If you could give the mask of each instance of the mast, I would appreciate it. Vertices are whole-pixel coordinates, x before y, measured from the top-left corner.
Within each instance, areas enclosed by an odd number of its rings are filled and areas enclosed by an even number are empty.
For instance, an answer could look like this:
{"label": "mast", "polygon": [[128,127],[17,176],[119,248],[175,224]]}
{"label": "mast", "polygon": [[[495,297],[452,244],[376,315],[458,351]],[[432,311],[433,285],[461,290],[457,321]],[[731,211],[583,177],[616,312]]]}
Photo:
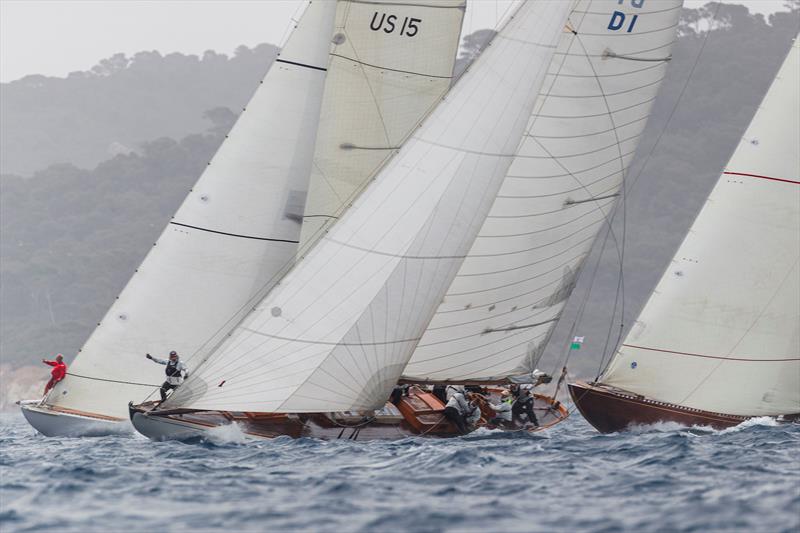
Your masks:
{"label": "mast", "polygon": [[618,199],[627,168],[633,158],[671,56],[683,0],[648,2],[608,0],[579,0],[573,6],[515,158],[479,234],[403,374],[408,381],[469,382],[490,382],[530,373],[543,352],[600,229],[607,223]]}
{"label": "mast", "polygon": [[517,148],[568,12],[569,4],[561,2],[526,2],[487,50],[330,231],[232,333],[229,339],[167,401],[165,407],[272,412],[318,412],[374,408],[383,405],[487,215]]}
{"label": "mast", "polygon": [[780,415],[800,412],[800,193],[800,50],[797,38],[733,155],[687,235],[600,382],[659,401],[705,411],[744,416]]}
{"label": "mast", "polygon": [[300,235],[301,193],[307,190],[336,6],[334,2],[312,2],[220,149],[116,301],[98,325],[71,366],[69,374],[50,396],[50,404],[85,412],[123,418],[127,416],[127,401],[145,399],[163,379],[163,368],[145,361],[144,352],[161,353],[175,349],[191,365],[249,310],[254,295],[259,296],[271,287],[277,275],[295,256]]}
{"label": "mast", "polygon": [[450,87],[466,0],[375,0],[368,2],[357,0],[339,0],[315,154],[301,234],[300,255],[304,254],[335,222],[380,169],[386,163],[439,102]]}

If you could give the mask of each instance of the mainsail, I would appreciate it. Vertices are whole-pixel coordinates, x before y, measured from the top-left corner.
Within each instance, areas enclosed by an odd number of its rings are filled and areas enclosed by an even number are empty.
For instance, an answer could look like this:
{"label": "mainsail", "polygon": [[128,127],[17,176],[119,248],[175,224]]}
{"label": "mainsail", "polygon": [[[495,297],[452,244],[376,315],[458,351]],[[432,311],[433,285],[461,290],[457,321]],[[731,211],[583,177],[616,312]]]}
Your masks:
{"label": "mainsail", "polygon": [[776,78],[707,201],[600,382],[659,401],[705,411],[745,416],[792,414],[800,410],[800,100],[800,42],[796,39]]}
{"label": "mainsail", "polygon": [[381,167],[387,162],[441,99],[450,87],[466,0],[382,0],[378,1],[340,0],[338,9],[314,160],[301,235],[300,254],[305,253],[338,218]]}
{"label": "mainsail", "polygon": [[261,290],[269,288],[275,276],[296,255],[303,206],[302,195],[307,189],[336,9],[335,2],[314,2],[308,7],[300,22],[216,155],[119,297],[99,324],[72,365],[68,377],[50,394],[49,403],[65,408],[120,418],[127,417],[127,401],[146,398],[163,379],[163,369],[144,360],[144,352],[162,353],[174,349],[187,359],[211,346],[249,310],[248,301]]}
{"label": "mainsail", "polygon": [[524,137],[487,219],[404,372],[405,379],[420,381],[491,381],[531,372],[547,343],[594,240],[614,208],[627,169],[633,157],[666,70],[674,39],[683,0],[648,2],[633,0],[580,0],[574,3]]}
{"label": "mainsail", "polygon": [[488,49],[331,230],[231,334],[229,338],[166,403],[165,407],[273,412],[319,412],[382,407],[480,229],[512,161],[571,6],[561,1],[525,2]]}

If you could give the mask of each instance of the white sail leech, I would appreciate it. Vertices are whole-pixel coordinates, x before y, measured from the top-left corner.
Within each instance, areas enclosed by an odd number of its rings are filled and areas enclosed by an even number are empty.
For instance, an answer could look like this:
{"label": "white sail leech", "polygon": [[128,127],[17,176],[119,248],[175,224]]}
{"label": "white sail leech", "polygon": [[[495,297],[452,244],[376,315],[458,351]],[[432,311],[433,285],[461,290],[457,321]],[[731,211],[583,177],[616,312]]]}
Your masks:
{"label": "white sail leech", "polygon": [[526,2],[496,40],[341,219],[232,334],[226,343],[167,401],[166,407],[267,412],[313,412],[375,408],[383,405],[480,228],[512,160],[545,75],[569,9],[568,2]]}
{"label": "white sail leech", "polygon": [[800,43],[797,39],[722,175],[644,308],[600,382],[660,401],[707,411],[748,417],[800,413],[800,205]]}
{"label": "white sail leech", "polygon": [[72,364],[69,374],[49,397],[50,404],[95,414],[127,418],[127,402],[144,400],[163,380],[163,367],[150,364],[144,359],[145,352],[161,353],[176,349],[191,365],[193,355],[208,348],[243,316],[253,295],[269,288],[272,279],[294,258],[300,236],[299,213],[295,213],[296,193],[307,189],[336,5],[331,2],[313,2],[308,8],[280,54],[213,159],[150,252]]}
{"label": "white sail leech", "polygon": [[441,99],[450,87],[466,0],[417,0],[412,3],[395,0],[339,0],[335,27],[311,178],[307,199],[299,253],[303,255],[338,218],[368,182],[393,155]]}
{"label": "white sail leech", "polygon": [[580,0],[575,3],[517,154],[479,235],[403,374],[405,379],[421,381],[489,381],[532,372],[575,283],[583,261],[612,210],[662,80],[676,32],[682,0],[651,2]]}

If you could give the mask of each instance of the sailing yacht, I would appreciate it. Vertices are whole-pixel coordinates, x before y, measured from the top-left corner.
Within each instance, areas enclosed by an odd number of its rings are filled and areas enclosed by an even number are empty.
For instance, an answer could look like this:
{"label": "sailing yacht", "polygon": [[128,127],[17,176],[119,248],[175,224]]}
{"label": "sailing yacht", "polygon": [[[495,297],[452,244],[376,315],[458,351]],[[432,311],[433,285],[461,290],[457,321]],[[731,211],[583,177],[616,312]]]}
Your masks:
{"label": "sailing yacht", "polygon": [[568,385],[573,399],[585,418],[602,433],[621,431],[633,425],[667,422],[723,428],[736,425],[750,418],[767,416],[787,420],[800,418],[800,45],[797,39],[708,199],[626,338],[598,382],[578,382]]}
{"label": "sailing yacht", "polygon": [[[379,173],[365,181],[344,183],[346,202],[312,199],[314,192],[335,186],[310,187],[309,205],[320,206],[327,221],[315,224],[299,261],[210,354],[186,382],[165,403],[147,402],[129,407],[135,429],[153,439],[192,439],[215,427],[237,423],[247,435],[258,438],[282,435],[358,439],[459,434],[442,416],[443,403],[427,389],[432,384],[471,384],[493,397],[503,384],[536,380],[534,368],[599,228],[606,222],[670,58],[681,2],[644,3],[610,1],[524,2],[478,60]],[[565,419],[567,410],[551,397],[535,394],[543,427]],[[400,378],[414,386],[395,405],[385,402]]]}
{"label": "sailing yacht", "polygon": [[[144,401],[156,391],[164,379],[163,369],[143,357],[175,350],[191,369],[196,368],[281,278],[317,232],[303,227],[319,220],[334,220],[338,210],[317,197],[335,196],[347,199],[353,188],[347,181],[368,181],[443,97],[450,86],[464,10],[464,0],[417,0],[412,7],[392,0],[311,2],[225,141],[132,278],[80,351],[65,379],[43,400],[20,402],[28,423],[47,436],[77,436],[130,430],[127,405],[130,400]],[[305,206],[309,188],[314,201]],[[319,183],[333,184],[333,189],[320,188]]]}

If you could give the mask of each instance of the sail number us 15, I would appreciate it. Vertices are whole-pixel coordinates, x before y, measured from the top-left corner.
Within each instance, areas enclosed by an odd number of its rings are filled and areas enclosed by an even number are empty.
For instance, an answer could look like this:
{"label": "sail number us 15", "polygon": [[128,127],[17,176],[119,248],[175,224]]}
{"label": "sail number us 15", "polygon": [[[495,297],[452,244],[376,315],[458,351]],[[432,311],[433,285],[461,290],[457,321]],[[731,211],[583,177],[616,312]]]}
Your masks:
{"label": "sail number us 15", "polygon": [[392,34],[399,30],[399,36],[414,37],[419,33],[419,24],[423,21],[419,18],[405,17],[402,20],[395,15],[387,15],[385,12],[380,14],[376,11],[373,16],[372,20],[370,24],[370,29],[374,31],[382,31],[388,34]]}

